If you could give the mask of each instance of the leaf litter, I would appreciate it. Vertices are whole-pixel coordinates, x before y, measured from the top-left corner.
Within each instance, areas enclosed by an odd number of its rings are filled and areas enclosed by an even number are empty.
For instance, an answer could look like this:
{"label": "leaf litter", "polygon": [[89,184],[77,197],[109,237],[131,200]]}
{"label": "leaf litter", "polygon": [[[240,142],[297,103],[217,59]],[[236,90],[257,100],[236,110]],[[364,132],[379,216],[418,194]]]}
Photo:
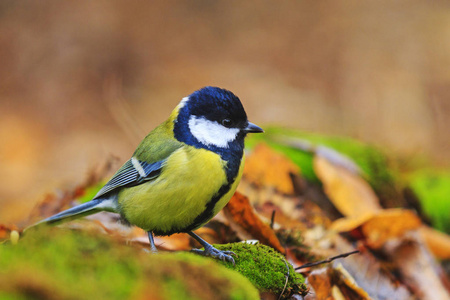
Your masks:
{"label": "leaf litter", "polygon": [[[242,181],[236,193],[222,212],[196,233],[216,244],[233,243],[246,240],[256,240],[284,255],[286,261],[295,267],[358,250],[359,254],[331,261],[327,264],[303,268],[297,271],[305,277],[309,292],[292,289],[275,295],[286,299],[302,295],[306,299],[444,299],[449,296],[449,279],[438,259],[449,259],[449,236],[427,226],[413,211],[404,208],[386,209],[379,201],[379,191],[375,191],[357,165],[349,157],[342,160],[335,150],[312,152],[311,167],[320,183],[312,181],[302,175],[302,168],[281,152],[275,151],[268,144],[262,143],[255,146],[248,156]],[[0,224],[0,241],[7,241],[33,222],[75,205],[85,194],[90,195],[92,187],[99,188],[110,172],[109,161],[104,167],[92,172],[84,182],[72,190],[47,195],[33,211],[29,219],[14,225]],[[118,216],[110,213],[98,213],[87,218],[59,225],[73,230],[94,232],[112,237],[116,242],[138,249],[148,249],[148,240],[143,230],[123,224]],[[185,251],[198,246],[187,234],[176,234],[168,237],[155,237],[157,248],[163,252]],[[332,153],[333,155],[324,155],[320,153]]]}

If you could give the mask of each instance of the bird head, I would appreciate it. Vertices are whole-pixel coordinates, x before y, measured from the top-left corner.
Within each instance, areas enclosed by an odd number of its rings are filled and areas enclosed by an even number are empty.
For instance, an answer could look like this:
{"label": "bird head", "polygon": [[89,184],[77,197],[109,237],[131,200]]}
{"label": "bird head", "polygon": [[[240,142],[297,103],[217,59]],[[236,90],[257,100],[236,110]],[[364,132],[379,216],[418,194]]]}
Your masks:
{"label": "bird head", "polygon": [[178,107],[178,115],[175,121],[174,131],[176,139],[191,145],[204,148],[217,148],[222,149],[233,148],[232,145],[243,145],[243,141],[247,133],[254,133],[263,132],[263,129],[256,125],[249,122],[245,111],[238,97],[231,92],[227,90],[215,87],[205,87],[187,96],[181,101]]}

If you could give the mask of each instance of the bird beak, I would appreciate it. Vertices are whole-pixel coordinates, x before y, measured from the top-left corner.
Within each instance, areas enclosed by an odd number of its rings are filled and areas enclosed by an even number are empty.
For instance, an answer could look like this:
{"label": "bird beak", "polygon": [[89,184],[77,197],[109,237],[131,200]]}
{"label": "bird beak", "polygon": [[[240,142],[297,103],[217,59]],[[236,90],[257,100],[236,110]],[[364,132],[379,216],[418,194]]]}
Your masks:
{"label": "bird beak", "polygon": [[260,133],[264,132],[264,130],[258,126],[250,122],[248,122],[247,127],[243,129],[246,133]]}

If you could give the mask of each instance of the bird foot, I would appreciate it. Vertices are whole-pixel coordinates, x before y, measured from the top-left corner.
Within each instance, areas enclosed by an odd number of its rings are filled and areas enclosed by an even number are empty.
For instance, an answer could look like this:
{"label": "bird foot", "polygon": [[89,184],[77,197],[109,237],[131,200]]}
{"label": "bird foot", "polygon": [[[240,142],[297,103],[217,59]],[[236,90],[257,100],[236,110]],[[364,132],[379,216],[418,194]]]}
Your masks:
{"label": "bird foot", "polygon": [[234,267],[235,263],[234,258],[231,256],[233,255],[237,256],[234,252],[230,251],[222,251],[217,249],[212,246],[208,246],[210,247],[205,247],[205,250],[195,249],[193,249],[190,251],[203,256],[208,256],[221,260],[225,262],[227,261],[232,263]]}

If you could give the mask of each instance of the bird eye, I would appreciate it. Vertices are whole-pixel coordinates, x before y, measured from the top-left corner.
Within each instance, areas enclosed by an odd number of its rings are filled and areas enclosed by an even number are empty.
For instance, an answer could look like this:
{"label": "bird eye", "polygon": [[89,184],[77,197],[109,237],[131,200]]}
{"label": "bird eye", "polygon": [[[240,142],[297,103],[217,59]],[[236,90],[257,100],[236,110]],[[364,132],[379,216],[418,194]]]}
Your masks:
{"label": "bird eye", "polygon": [[225,127],[230,128],[232,124],[232,121],[229,119],[223,119],[222,121],[222,125]]}

